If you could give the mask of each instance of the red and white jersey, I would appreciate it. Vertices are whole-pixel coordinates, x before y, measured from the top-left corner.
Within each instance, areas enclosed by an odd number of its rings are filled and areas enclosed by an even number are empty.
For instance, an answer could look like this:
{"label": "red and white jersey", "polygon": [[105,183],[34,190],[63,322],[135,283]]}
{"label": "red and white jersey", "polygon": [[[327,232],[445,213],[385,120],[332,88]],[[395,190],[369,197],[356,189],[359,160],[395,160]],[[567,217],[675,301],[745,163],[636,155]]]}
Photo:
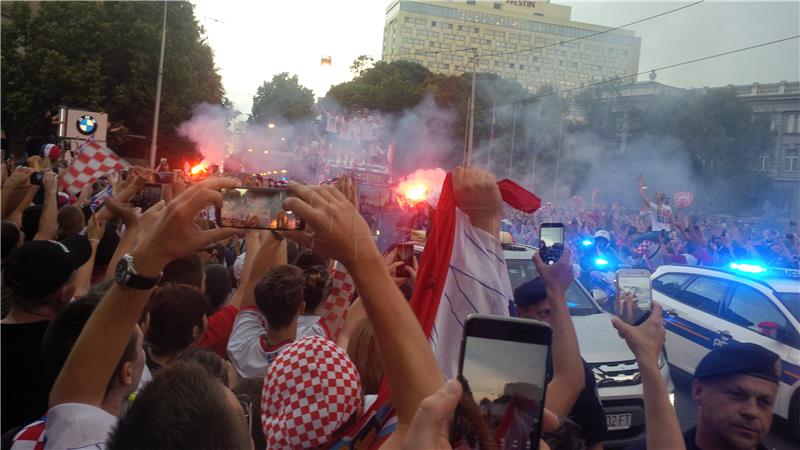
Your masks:
{"label": "red and white jersey", "polygon": [[12,439],[11,450],[44,450],[45,446],[45,438],[46,418],[43,418],[28,425],[19,431]]}
{"label": "red and white jersey", "polygon": [[104,449],[110,433],[117,423],[116,417],[101,409],[91,405],[76,403],[63,403],[48,409],[45,434],[46,438],[45,449],[62,449],[89,450]]}

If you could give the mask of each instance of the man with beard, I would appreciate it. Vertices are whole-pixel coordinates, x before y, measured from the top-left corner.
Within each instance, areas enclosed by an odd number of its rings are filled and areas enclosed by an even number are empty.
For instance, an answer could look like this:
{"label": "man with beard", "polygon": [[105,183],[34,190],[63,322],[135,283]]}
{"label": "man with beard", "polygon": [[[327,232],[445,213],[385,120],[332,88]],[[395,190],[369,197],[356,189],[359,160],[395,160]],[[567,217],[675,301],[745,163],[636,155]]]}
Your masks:
{"label": "man with beard", "polygon": [[[697,365],[692,386],[692,396],[699,403],[697,425],[684,433],[686,450],[767,450],[762,441],[770,430],[781,371],[780,359],[776,354],[758,345],[750,343],[733,343],[713,350]],[[628,450],[644,449],[646,445],[642,442]]]}

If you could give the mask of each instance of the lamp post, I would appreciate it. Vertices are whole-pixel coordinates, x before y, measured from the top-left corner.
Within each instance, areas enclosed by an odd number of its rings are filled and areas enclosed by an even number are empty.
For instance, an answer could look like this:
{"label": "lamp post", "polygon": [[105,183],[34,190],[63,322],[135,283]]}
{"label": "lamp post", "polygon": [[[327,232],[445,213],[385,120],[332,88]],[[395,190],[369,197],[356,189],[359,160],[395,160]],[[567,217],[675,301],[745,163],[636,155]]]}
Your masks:
{"label": "lamp post", "polygon": [[471,92],[468,110],[467,138],[464,162],[464,167],[470,167],[472,162],[472,152],[473,142],[475,99],[477,61],[478,59],[477,48],[473,48],[473,54],[472,61],[473,67],[471,85]]}
{"label": "lamp post", "polygon": [[160,54],[159,67],[157,81],[153,127],[149,161],[151,169],[155,167],[157,144],[157,137],[159,121],[160,103],[162,84],[164,58],[166,31],[167,3],[165,0],[164,4],[164,8]]}

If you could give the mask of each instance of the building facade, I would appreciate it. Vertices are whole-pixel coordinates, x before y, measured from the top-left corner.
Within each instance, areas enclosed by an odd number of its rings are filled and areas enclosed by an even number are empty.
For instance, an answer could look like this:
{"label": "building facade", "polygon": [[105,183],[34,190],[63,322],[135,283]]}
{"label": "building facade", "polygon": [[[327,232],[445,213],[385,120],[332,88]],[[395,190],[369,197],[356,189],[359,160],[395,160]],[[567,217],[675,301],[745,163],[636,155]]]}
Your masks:
{"label": "building facade", "polygon": [[[392,0],[386,11],[383,44],[383,60],[388,62],[403,60],[418,62],[434,72],[452,75],[475,71],[494,73],[504,78],[516,80],[531,91],[548,84],[557,89],[574,88],[597,81],[638,73],[640,46],[640,38],[635,36],[633,31],[620,29],[597,35],[592,34],[608,31],[608,27],[570,21],[571,7],[540,1],[505,0],[501,1],[449,0],[426,1]],[[476,52],[478,56],[476,64],[472,58]],[[566,43],[579,37],[584,39]]]}
{"label": "building facade", "polygon": [[772,181],[774,194],[770,199],[770,207],[780,213],[786,213],[796,220],[800,214],[800,81],[788,82],[782,81],[777,83],[742,85],[730,85],[726,89],[732,89],[738,98],[750,105],[754,113],[769,115],[775,138],[775,146],[761,151],[754,169],[766,173]]}

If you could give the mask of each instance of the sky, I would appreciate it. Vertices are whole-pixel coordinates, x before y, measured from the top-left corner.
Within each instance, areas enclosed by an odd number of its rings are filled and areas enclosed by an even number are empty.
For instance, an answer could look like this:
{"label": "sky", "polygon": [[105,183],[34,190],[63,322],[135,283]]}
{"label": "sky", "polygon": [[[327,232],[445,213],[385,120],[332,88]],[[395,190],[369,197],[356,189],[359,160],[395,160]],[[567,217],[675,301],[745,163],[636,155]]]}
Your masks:
{"label": "sky", "polygon": [[[298,0],[192,0],[196,7],[195,13],[213,50],[228,98],[241,113],[249,114],[257,87],[279,72],[298,74],[300,83],[314,91],[315,96],[324,96],[330,86],[351,79],[350,65],[360,54],[380,59],[385,12],[389,0]],[[634,31],[642,39],[639,72],[663,66],[800,34],[800,1],[731,1],[707,0],[698,5],[626,28]],[[656,81],[679,87],[698,87],[800,80],[800,38],[782,43],[658,72]],[[637,1],[615,2],[587,0],[554,0],[553,3],[572,6],[572,20],[615,27],[691,3],[666,1]],[[320,66],[322,56],[332,57],[332,66]]]}
{"label": "sky", "polygon": [[544,386],[546,372],[547,346],[519,342],[496,340],[468,336],[464,361],[463,373],[468,382],[474,398],[478,401],[483,398],[495,399],[501,396],[507,383],[512,382],[523,382],[533,384],[540,387]]}

